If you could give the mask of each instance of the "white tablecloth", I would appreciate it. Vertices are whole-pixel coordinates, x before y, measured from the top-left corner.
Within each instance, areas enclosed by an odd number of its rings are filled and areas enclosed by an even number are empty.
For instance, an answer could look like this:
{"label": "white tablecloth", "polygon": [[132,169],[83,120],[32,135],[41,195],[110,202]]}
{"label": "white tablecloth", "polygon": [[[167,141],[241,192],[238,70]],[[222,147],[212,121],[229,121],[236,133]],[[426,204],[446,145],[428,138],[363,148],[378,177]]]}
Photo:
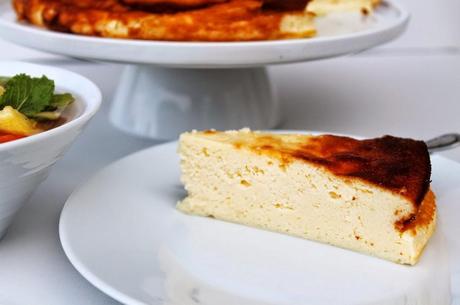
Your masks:
{"label": "white tablecloth", "polygon": [[[429,0],[422,2],[413,0],[406,2],[417,10],[420,5],[428,6],[430,10],[416,11],[413,28],[405,38],[385,47],[357,56],[310,63],[271,67],[270,72],[281,98],[284,121],[282,128],[291,129],[317,130],[371,136],[390,134],[425,139],[447,132],[460,132],[460,4],[457,0]],[[58,222],[60,210],[71,192],[101,168],[128,154],[155,144],[154,141],[130,137],[114,129],[108,122],[108,109],[122,67],[117,65],[93,63],[68,59],[25,49],[0,41],[0,59],[18,59],[59,66],[73,70],[90,78],[100,86],[104,95],[104,105],[90,125],[68,153],[56,166],[49,178],[39,189],[21,211],[5,238],[0,244],[0,304],[45,304],[49,305],[98,304],[118,304],[83,279],[67,260],[61,248],[58,237]],[[460,162],[460,148],[443,154],[448,157]],[[427,25],[422,18],[429,18],[438,20]],[[429,36],[421,34],[420,29],[428,29]],[[441,3],[450,4],[450,9],[445,8]],[[456,293],[460,293],[460,287],[454,287]],[[453,303],[460,304],[457,298]]]}

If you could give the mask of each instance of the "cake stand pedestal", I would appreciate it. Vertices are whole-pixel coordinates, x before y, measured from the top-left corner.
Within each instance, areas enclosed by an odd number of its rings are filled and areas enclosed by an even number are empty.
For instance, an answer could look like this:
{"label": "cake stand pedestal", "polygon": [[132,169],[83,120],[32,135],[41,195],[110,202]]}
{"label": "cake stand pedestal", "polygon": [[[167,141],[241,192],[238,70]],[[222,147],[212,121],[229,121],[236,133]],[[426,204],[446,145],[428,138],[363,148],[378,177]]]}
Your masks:
{"label": "cake stand pedestal", "polygon": [[114,125],[125,132],[137,135],[146,135],[158,139],[172,139],[185,130],[214,128],[222,130],[249,127],[255,129],[264,129],[276,127],[280,119],[278,108],[278,103],[265,68],[207,69],[192,69],[168,68],[145,65],[130,65],[125,68],[112,105],[110,118]]}

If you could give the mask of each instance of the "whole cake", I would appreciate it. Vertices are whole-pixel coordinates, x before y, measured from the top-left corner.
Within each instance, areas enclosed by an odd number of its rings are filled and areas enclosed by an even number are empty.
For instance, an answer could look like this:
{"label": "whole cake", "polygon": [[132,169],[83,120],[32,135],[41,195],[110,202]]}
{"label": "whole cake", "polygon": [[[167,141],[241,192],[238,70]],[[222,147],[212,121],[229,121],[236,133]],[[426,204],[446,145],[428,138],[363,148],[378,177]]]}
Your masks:
{"label": "whole cake", "polygon": [[317,15],[325,16],[329,12],[343,12],[358,11],[367,16],[378,3],[373,0],[213,0],[11,0],[19,20],[41,27],[57,31],[91,36],[130,39],[178,41],[247,41],[310,38],[317,34],[315,19]]}
{"label": "whole cake", "polygon": [[[92,36],[149,40],[190,41],[237,41],[264,40],[311,37],[317,34],[313,21],[314,15],[304,10],[290,11],[266,10],[262,9],[263,2],[259,0],[230,0],[192,9],[182,9],[170,11],[163,8],[149,8],[141,4],[134,5],[116,0],[16,0],[12,0],[19,19],[36,25],[54,30]],[[169,2],[168,7],[175,3]]]}
{"label": "whole cake", "polygon": [[436,221],[435,197],[430,188],[431,167],[429,154],[425,142],[388,136],[381,138],[362,140],[331,135],[314,136],[310,135],[278,134],[261,133],[244,130],[221,132],[215,131],[193,132],[181,134],[179,151],[181,160],[182,179],[189,196],[179,203],[177,208],[186,213],[206,216],[322,242],[372,255],[402,264],[416,264],[435,227]]}

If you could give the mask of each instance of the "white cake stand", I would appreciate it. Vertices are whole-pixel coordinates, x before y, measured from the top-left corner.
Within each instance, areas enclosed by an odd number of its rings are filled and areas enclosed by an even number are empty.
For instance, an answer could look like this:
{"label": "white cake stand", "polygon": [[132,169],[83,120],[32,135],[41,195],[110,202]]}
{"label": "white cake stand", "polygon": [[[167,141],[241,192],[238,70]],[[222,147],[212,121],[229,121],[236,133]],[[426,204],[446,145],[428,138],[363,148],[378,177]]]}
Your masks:
{"label": "white cake stand", "polygon": [[275,127],[279,121],[278,103],[264,66],[268,65],[316,60],[354,53],[388,42],[403,32],[409,20],[409,14],[395,2],[384,2],[375,12],[373,21],[360,30],[329,36],[331,26],[341,30],[348,25],[346,21],[338,19],[318,22],[319,36],[315,38],[278,41],[218,43],[180,42],[168,42],[110,39],[82,36],[53,32],[17,22],[9,2],[0,1],[0,37],[21,45],[53,53],[80,58],[132,64],[124,71],[113,102],[111,119],[115,126],[125,131],[136,135],[158,139],[173,139],[184,130],[213,128],[220,129],[234,129],[247,126],[257,130]]}

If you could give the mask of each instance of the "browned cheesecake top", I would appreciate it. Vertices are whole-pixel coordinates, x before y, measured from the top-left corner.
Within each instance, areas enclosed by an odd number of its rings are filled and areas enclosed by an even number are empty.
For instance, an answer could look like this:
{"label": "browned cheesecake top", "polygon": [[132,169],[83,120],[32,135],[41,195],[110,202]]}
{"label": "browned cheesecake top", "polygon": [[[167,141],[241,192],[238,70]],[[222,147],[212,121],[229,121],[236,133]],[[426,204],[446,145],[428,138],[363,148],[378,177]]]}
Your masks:
{"label": "browned cheesecake top", "polygon": [[293,160],[300,160],[319,165],[336,175],[345,177],[358,178],[399,194],[408,199],[418,208],[429,188],[431,171],[430,158],[426,144],[422,141],[386,136],[379,138],[363,140],[357,140],[352,138],[332,135],[312,136],[294,135],[286,137],[277,135],[258,133],[252,133],[250,137],[238,137],[232,142],[236,148],[248,148],[260,154],[267,154],[280,158],[282,167],[288,166]]}

